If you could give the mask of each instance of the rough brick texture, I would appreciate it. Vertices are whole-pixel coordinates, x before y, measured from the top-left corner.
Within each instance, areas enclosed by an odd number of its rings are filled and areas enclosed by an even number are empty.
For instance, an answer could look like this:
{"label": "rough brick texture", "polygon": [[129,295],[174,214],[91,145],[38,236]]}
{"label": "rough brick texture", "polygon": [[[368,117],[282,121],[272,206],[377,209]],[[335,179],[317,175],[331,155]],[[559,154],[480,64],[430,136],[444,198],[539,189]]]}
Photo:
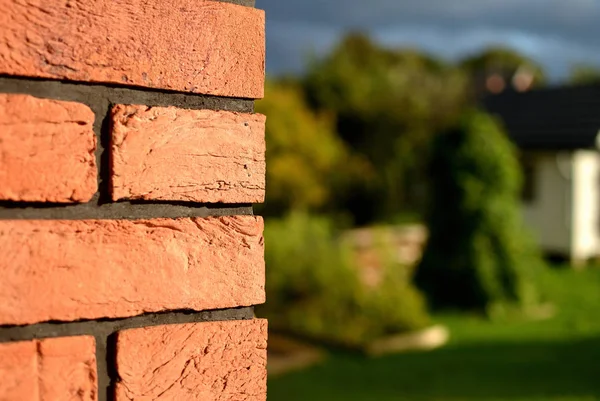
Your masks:
{"label": "rough brick texture", "polygon": [[111,183],[113,200],[130,199],[190,201],[200,202],[248,203],[263,202],[265,185],[265,117],[258,114],[245,114],[221,111],[201,110],[186,110],[173,107],[122,106],[114,106],[112,113],[112,129],[111,160],[112,170]]}
{"label": "rough brick texture", "polygon": [[53,320],[67,321],[81,319],[134,316],[141,313],[183,309],[204,310],[254,305],[264,302],[263,220],[259,217],[247,216],[236,217],[167,219],[132,221],[123,220],[71,221],[0,221],[0,248],[3,252],[0,265],[0,324],[25,324]]}
{"label": "rough brick texture", "polygon": [[37,376],[37,346],[35,341],[21,342],[0,344],[0,400],[5,401],[39,401],[39,392]]}
{"label": "rough brick texture", "polygon": [[96,148],[96,138],[92,129],[94,114],[87,106],[77,103],[35,98],[27,95],[11,94],[0,94],[0,200],[39,202],[54,202],[67,203],[88,201],[97,190],[96,163],[94,152]]}
{"label": "rough brick texture", "polygon": [[95,82],[114,83],[236,97],[259,98],[263,96],[265,44],[263,11],[227,3],[207,0],[21,0],[0,0],[0,74],[4,74]]}
{"label": "rough brick texture", "polygon": [[97,401],[97,383],[95,345],[95,338],[88,336],[69,337],[0,344],[0,401],[61,401],[65,400],[80,401]]}
{"label": "rough brick texture", "polygon": [[116,401],[143,400],[252,401],[266,401],[266,357],[267,323],[263,320],[216,322],[153,327],[119,332],[117,339],[117,371],[120,379],[116,387]]}

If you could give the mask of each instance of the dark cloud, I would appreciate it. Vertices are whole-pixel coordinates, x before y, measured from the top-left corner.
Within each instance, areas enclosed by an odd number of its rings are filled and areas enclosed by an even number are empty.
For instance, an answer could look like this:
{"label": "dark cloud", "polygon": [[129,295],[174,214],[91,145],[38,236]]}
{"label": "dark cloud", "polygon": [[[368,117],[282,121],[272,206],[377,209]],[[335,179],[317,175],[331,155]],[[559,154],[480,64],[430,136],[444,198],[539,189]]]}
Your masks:
{"label": "dark cloud", "polygon": [[506,44],[526,52],[547,65],[554,75],[564,74],[569,65],[574,62],[600,63],[600,0],[338,0],[257,0],[257,6],[267,11],[268,29],[268,66],[270,71],[299,70],[303,64],[303,55],[310,49],[318,53],[327,50],[346,30],[365,30],[389,46],[418,46],[449,58],[454,58],[479,49],[490,44]]}

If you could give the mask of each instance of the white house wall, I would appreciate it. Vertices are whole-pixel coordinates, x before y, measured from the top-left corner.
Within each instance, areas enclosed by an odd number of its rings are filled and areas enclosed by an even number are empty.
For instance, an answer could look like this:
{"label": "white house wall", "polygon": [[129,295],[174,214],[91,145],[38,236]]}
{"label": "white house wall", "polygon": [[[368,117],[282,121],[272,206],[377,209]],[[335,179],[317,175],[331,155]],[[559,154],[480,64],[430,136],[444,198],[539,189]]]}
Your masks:
{"label": "white house wall", "polygon": [[571,215],[572,194],[573,154],[566,152],[545,152],[532,154],[526,156],[534,158],[534,197],[532,201],[523,204],[523,213],[525,221],[532,231],[544,251],[549,252],[570,255],[572,242],[571,233],[572,220]]}
{"label": "white house wall", "polygon": [[581,150],[574,153],[573,168],[573,225],[572,248],[572,258],[576,260],[584,260],[597,255],[598,251],[600,222],[599,215],[599,189],[600,181],[599,177],[600,167],[600,157],[598,152],[593,150]]}

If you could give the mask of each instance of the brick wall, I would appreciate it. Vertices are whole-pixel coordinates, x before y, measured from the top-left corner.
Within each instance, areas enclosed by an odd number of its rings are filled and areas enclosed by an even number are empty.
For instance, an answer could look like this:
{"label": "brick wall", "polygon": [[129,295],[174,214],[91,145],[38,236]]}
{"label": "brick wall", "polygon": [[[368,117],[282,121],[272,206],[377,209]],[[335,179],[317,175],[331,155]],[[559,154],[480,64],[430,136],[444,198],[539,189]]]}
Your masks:
{"label": "brick wall", "polygon": [[253,215],[252,204],[264,201],[265,179],[264,116],[253,113],[253,100],[263,96],[265,44],[263,12],[254,8],[254,0],[0,0],[0,251],[0,401],[129,400],[266,400],[266,321],[254,318],[253,306],[265,302],[262,219]]}

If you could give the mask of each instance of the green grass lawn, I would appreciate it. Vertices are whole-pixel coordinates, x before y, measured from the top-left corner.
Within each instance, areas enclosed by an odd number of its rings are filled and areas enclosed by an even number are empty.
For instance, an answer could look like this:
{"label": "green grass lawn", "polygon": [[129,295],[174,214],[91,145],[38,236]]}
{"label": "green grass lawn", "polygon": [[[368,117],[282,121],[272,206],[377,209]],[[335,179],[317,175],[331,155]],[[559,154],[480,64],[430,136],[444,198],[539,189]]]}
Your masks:
{"label": "green grass lawn", "polygon": [[542,321],[509,320],[492,322],[469,316],[437,316],[436,320],[449,326],[453,338],[446,347],[432,352],[400,354],[377,358],[368,358],[349,353],[335,352],[323,363],[307,370],[269,379],[269,401],[329,401],[448,400],[539,401],[543,400],[562,401],[585,401],[600,400],[600,269],[592,269],[581,272],[564,269],[553,269],[540,278],[540,284],[555,305],[556,313],[553,318]]}

